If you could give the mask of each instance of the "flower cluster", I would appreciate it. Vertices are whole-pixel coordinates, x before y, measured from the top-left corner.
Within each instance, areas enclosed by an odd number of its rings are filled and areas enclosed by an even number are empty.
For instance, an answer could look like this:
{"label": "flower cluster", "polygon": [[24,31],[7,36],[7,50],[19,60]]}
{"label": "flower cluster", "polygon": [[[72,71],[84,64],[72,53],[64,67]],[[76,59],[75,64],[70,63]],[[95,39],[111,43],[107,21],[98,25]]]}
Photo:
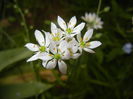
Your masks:
{"label": "flower cluster", "polygon": [[92,29],[90,28],[97,29],[101,29],[103,24],[103,22],[102,22],[100,17],[94,13],[85,13],[85,16],[80,17],[87,23],[87,29]]}
{"label": "flower cluster", "polygon": [[91,41],[90,43],[90,38],[91,38],[93,33],[93,29],[89,29],[84,35],[82,39],[81,34],[81,32],[85,25],[83,22],[76,26],[77,20],[75,16],[72,17],[68,23],[67,23],[59,16],[58,15],[57,21],[60,28],[59,28],[53,23],[51,23],[51,32],[47,32],[43,31],[35,30],[35,37],[39,44],[28,43],[24,46],[26,47],[30,50],[36,53],[33,56],[27,60],[27,62],[34,61],[39,59],[42,60],[42,64],[45,68],[50,69],[51,69],[55,68],[57,64],[61,73],[65,74],[67,71],[67,66],[64,60],[72,59],[76,59],[81,55],[83,50],[90,53],[96,53],[92,50],[95,48],[101,45],[101,42],[99,41]]}

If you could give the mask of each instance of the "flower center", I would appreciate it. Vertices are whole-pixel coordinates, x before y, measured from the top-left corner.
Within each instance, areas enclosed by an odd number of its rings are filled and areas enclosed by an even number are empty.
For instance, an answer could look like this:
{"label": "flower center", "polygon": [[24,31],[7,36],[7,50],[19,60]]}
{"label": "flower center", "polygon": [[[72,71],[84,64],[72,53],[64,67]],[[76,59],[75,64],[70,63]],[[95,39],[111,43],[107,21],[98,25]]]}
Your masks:
{"label": "flower center", "polygon": [[58,36],[54,36],[52,39],[55,41],[59,41],[60,39],[60,37]]}
{"label": "flower center", "polygon": [[90,22],[88,22],[90,27],[94,27],[95,24],[96,26],[96,22],[94,21]]}
{"label": "flower center", "polygon": [[60,59],[61,57],[61,55],[59,54],[55,54],[54,57],[56,59]]}
{"label": "flower center", "polygon": [[90,42],[88,42],[84,45],[86,46],[90,46]]}
{"label": "flower center", "polygon": [[68,34],[71,34],[73,30],[69,28],[66,29],[66,30]]}
{"label": "flower center", "polygon": [[80,44],[81,47],[84,48],[86,44],[85,42],[81,41]]}
{"label": "flower center", "polygon": [[46,47],[44,46],[42,46],[38,49],[42,52],[45,52],[46,51]]}

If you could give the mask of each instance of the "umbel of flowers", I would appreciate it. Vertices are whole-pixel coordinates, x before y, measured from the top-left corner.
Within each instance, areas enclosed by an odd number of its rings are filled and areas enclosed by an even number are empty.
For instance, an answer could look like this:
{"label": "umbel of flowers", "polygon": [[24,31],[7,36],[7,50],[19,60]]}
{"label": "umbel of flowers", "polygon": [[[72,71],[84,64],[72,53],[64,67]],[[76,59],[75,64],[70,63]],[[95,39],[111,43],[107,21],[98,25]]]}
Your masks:
{"label": "umbel of flowers", "polygon": [[89,29],[84,35],[82,39],[81,34],[81,32],[84,27],[85,27],[85,23],[83,23],[83,22],[76,26],[77,20],[75,16],[72,17],[68,23],[66,23],[59,15],[57,19],[57,20],[59,27],[58,27],[53,23],[51,23],[51,32],[47,32],[43,31],[35,30],[35,37],[38,43],[39,44],[28,43],[24,46],[26,47],[30,50],[34,52],[34,55],[30,58],[27,61],[27,62],[34,61],[39,59],[42,60],[42,66],[48,69],[52,69],[56,67],[58,63],[58,67],[61,73],[66,74],[67,70],[67,66],[65,62],[65,60],[76,59],[82,54],[83,50],[90,53],[96,53],[92,50],[95,48],[101,45],[101,42],[99,41],[90,41],[91,38],[93,33],[93,29]]}

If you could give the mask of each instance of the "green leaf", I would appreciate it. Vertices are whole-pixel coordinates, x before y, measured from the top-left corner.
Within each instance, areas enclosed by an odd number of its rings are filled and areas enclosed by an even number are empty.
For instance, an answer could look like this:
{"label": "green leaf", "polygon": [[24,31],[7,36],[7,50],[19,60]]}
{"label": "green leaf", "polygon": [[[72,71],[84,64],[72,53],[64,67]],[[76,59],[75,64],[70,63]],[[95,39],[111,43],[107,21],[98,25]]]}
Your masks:
{"label": "green leaf", "polygon": [[33,96],[38,95],[47,90],[51,88],[53,85],[41,83],[39,82],[32,82],[28,83],[16,84],[4,85],[0,85],[0,94],[1,92],[0,97],[2,99],[20,99]]}
{"label": "green leaf", "polygon": [[24,48],[15,48],[17,49],[12,49],[4,51],[1,51],[0,54],[1,58],[0,56],[0,71],[1,71],[5,68],[9,66],[14,63],[24,59],[30,56],[31,54],[31,52]]}

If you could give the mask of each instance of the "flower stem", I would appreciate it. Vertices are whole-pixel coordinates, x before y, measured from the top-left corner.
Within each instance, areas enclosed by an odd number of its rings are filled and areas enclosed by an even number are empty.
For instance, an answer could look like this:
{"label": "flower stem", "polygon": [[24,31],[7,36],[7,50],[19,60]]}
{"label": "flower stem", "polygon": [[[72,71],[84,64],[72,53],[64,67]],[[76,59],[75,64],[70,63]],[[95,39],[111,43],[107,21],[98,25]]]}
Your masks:
{"label": "flower stem", "polygon": [[99,0],[97,11],[97,16],[99,14],[101,6],[102,0]]}
{"label": "flower stem", "polygon": [[29,34],[28,26],[27,26],[25,18],[23,13],[21,9],[18,5],[16,1],[15,0],[17,10],[18,10],[22,19],[23,24],[26,34],[26,42],[29,42],[30,41]]}

